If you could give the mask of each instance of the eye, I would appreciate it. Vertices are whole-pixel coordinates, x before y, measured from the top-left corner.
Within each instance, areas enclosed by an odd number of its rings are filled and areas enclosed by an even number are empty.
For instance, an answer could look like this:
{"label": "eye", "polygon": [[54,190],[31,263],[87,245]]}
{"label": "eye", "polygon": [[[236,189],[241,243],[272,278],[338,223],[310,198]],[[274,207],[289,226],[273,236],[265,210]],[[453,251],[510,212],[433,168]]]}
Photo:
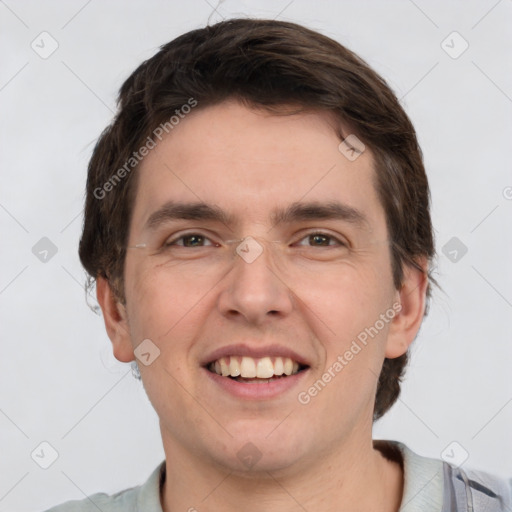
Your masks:
{"label": "eye", "polygon": [[314,232],[308,234],[299,241],[298,245],[306,245],[300,242],[306,241],[312,247],[333,247],[340,246],[345,247],[348,245],[337,238],[329,234],[320,232]]}
{"label": "eye", "polygon": [[189,233],[170,240],[168,240],[164,243],[164,247],[168,247],[177,246],[187,248],[201,247],[208,246],[217,246],[218,248],[219,244],[213,242],[207,237],[202,234],[198,233]]}

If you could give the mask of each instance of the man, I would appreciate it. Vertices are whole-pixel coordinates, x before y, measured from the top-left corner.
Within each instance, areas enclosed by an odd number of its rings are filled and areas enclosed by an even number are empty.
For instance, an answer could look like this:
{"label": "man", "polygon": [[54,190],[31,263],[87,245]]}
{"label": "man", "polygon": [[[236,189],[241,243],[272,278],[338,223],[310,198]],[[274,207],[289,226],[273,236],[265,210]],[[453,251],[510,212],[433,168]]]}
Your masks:
{"label": "man", "polygon": [[512,510],[511,488],[502,480],[480,473],[471,473],[416,454],[399,442],[372,441],[372,425],[397,401],[409,347],[421,326],[430,290],[430,265],[434,252],[428,184],[413,126],[385,82],[354,54],[336,42],[298,25],[277,21],[241,19],[227,21],[179,36],[137,69],[121,87],[117,117],[100,137],[89,166],[84,228],[80,246],[80,259],[94,282],[116,359],[125,362],[137,361],[144,387],[159,417],[165,458],[144,485],[110,496],[98,494],[54,508],[54,512],[95,510],[194,511],[391,511]]}

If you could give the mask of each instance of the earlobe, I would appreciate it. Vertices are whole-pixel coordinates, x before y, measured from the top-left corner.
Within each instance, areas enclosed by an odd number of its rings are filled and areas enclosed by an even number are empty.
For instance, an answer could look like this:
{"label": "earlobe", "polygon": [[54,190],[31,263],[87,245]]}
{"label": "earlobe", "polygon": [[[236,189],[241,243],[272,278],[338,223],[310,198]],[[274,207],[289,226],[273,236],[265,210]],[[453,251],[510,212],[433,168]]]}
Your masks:
{"label": "earlobe", "polygon": [[428,267],[428,261],[424,259],[418,262],[423,271],[411,266],[404,267],[404,276],[402,287],[397,292],[397,300],[400,304],[400,307],[394,309],[398,310],[390,326],[386,347],[385,357],[391,359],[399,357],[405,353],[414,340],[419,330],[425,314],[426,296],[428,281],[427,269]]}
{"label": "earlobe", "polygon": [[112,343],[114,356],[121,362],[129,362],[135,359],[131,342],[128,325],[125,306],[119,302],[108,280],[103,277],[98,277],[96,281],[96,289],[97,299],[102,310],[107,333]]}

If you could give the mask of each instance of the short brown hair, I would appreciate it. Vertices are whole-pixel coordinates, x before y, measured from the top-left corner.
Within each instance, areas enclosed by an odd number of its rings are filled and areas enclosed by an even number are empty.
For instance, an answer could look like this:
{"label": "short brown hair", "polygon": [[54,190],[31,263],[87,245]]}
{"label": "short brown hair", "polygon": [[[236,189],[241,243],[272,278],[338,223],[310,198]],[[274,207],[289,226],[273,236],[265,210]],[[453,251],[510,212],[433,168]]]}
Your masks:
{"label": "short brown hair", "polygon": [[[360,58],[337,42],[319,33],[294,23],[260,19],[232,19],[186,33],[164,45],[156,55],[141,64],[121,86],[118,101],[118,111],[113,121],[101,134],[89,163],[84,225],[79,250],[81,262],[90,276],[89,285],[99,276],[108,278],[120,301],[124,301],[123,272],[127,239],[137,185],[136,174],[125,165],[157,127],[193,98],[201,109],[229,99],[236,99],[253,108],[262,108],[277,114],[291,113],[287,106],[297,106],[296,111],[331,112],[340,122],[339,136],[343,137],[342,127],[347,127],[373,151],[375,163],[375,186],[385,211],[390,244],[394,284],[398,290],[402,284],[404,264],[420,269],[419,258],[427,257],[430,263],[435,253],[430,213],[429,187],[416,134],[411,122],[385,81]],[[400,392],[400,384],[407,362],[407,353],[395,359],[385,359],[378,383],[373,420],[380,418],[396,401]],[[113,174],[124,167],[122,178],[112,183]]]}

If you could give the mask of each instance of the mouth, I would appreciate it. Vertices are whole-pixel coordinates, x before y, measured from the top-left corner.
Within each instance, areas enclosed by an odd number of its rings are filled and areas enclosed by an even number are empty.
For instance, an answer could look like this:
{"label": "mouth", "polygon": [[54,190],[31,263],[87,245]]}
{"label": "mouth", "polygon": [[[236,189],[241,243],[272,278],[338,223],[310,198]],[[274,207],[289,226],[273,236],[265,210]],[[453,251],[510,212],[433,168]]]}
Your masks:
{"label": "mouth", "polygon": [[286,379],[304,371],[310,367],[288,357],[277,357],[267,356],[259,358],[255,358],[246,356],[232,356],[222,357],[206,364],[205,368],[210,372],[219,376],[242,383],[249,384],[263,384]]}

